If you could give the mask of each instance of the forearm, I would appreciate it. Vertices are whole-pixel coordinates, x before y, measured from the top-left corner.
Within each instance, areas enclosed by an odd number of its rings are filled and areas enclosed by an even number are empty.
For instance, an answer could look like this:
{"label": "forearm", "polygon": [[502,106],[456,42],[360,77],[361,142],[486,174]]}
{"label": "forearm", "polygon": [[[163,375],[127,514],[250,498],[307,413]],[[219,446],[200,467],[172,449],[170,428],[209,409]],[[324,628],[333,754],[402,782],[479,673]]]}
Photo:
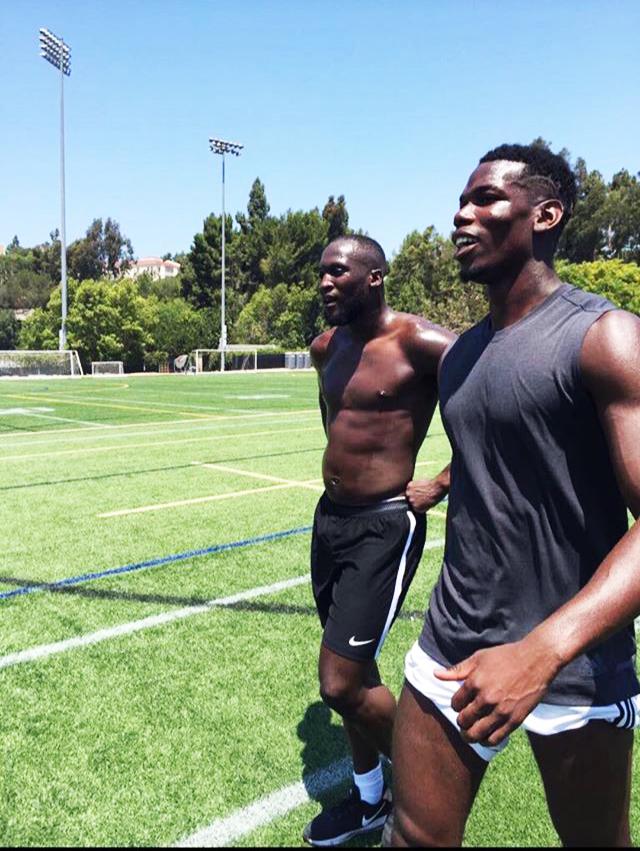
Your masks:
{"label": "forearm", "polygon": [[439,496],[437,501],[441,501],[444,497],[448,495],[450,488],[450,464],[447,464],[433,480],[435,486]]}
{"label": "forearm", "polygon": [[625,626],[640,614],[640,521],[638,521],[628,531],[600,565],[591,579],[579,593],[534,629],[525,640],[530,646],[542,648],[556,669],[554,675],[571,661]]}

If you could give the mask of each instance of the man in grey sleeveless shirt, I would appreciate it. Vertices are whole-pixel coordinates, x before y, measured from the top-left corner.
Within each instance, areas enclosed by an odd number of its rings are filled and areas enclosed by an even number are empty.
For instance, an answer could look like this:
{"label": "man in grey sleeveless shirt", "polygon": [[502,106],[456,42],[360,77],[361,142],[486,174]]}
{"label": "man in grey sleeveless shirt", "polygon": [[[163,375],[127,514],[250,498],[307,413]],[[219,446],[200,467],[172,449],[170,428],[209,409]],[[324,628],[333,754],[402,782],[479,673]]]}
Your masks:
{"label": "man in grey sleeveless shirt", "polygon": [[406,678],[394,731],[394,845],[460,845],[470,810],[489,760],[507,744],[509,734],[521,724],[526,730],[543,780],[551,818],[564,845],[629,845],[630,755],[640,712],[633,620],[640,612],[640,523],[628,529],[627,507],[637,519],[640,507],[640,319],[603,299],[560,282],[553,269],[554,248],[576,200],[575,179],[565,159],[537,146],[503,145],[483,157],[462,192],[453,238],[463,280],[487,286],[490,314],[456,341],[440,359],[439,388],[442,416],[453,450],[446,543],[442,571],[430,600],[423,631],[406,658]]}

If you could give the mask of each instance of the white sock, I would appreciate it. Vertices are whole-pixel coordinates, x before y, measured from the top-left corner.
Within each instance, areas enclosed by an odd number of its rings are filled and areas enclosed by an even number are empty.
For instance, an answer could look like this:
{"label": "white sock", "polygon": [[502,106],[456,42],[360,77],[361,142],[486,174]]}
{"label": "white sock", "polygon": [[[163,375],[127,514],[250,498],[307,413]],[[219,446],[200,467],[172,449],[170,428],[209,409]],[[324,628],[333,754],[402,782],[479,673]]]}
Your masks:
{"label": "white sock", "polygon": [[354,772],[353,777],[360,794],[361,800],[369,804],[374,804],[379,802],[382,797],[384,786],[384,781],[381,763],[379,762],[375,768],[364,774],[358,774]]}

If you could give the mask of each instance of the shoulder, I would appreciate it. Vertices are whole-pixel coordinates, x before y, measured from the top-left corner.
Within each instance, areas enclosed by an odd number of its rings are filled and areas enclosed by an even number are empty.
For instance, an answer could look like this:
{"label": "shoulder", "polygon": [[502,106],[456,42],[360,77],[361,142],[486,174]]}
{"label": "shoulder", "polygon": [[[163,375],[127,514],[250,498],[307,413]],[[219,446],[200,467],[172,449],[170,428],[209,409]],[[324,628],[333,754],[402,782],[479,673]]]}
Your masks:
{"label": "shoulder", "polygon": [[422,317],[413,314],[403,313],[396,313],[396,319],[403,346],[409,356],[413,355],[433,361],[436,367],[445,351],[457,340],[457,335],[453,332]]}
{"label": "shoulder", "polygon": [[640,318],[634,314],[623,310],[613,309],[602,314],[590,327],[585,335],[580,354],[580,368],[586,388],[601,398],[626,397],[640,399]]}
{"label": "shoulder", "polygon": [[312,362],[316,367],[322,363],[326,355],[329,344],[336,330],[334,327],[328,330],[315,337],[310,346],[310,355]]}

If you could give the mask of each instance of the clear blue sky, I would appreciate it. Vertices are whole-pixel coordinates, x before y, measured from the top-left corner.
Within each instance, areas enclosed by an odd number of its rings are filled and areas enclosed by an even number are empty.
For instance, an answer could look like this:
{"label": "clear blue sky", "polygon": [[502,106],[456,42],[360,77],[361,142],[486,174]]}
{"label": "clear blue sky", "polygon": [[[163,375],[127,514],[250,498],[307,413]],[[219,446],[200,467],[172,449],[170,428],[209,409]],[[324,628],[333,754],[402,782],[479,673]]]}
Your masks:
{"label": "clear blue sky", "polygon": [[94,217],[115,217],[139,256],[188,250],[207,213],[220,211],[220,159],[208,151],[211,135],[245,143],[243,157],[227,162],[227,211],[244,210],[253,178],[262,178],[273,213],[322,206],[329,194],[346,196],[351,226],[365,230],[393,254],[409,231],[432,225],[447,234],[459,194],[478,157],[501,141],[529,142],[539,134],[610,178],[618,168],[640,171],[640,0],[305,0],[127,0],[24,0],[3,4],[0,31],[0,244],[17,235],[24,246],[44,241],[59,222],[58,75],[38,54],[38,27],[46,26],[72,46],[72,75],[65,81],[68,242],[80,236]]}

